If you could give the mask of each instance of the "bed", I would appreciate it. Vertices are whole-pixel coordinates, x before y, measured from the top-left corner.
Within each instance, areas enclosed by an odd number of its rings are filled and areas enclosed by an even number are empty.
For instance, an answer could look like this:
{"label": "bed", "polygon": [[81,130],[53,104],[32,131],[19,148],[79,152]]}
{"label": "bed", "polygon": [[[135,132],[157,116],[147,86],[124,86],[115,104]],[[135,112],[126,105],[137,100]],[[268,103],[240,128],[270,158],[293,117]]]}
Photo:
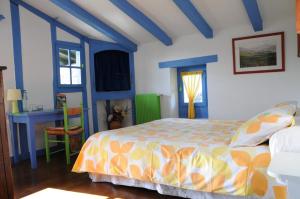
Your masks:
{"label": "bed", "polygon": [[246,147],[230,148],[229,144],[235,130],[241,125],[242,121],[204,120],[194,120],[173,118],[158,120],[143,124],[115,130],[96,133],[89,138],[83,147],[73,167],[73,172],[89,172],[90,178],[95,182],[109,182],[122,185],[141,187],[156,190],[162,194],[193,198],[221,199],[238,198],[274,198],[274,187],[282,187],[268,176],[266,171],[270,161],[269,147],[263,144],[255,147]]}

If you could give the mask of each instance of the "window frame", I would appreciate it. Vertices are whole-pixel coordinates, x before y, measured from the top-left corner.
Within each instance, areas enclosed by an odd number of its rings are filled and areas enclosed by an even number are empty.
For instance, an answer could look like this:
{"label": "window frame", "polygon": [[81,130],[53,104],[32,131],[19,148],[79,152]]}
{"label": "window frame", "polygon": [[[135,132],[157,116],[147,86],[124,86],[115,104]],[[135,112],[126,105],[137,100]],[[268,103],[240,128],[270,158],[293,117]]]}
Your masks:
{"label": "window frame", "polygon": [[188,107],[188,103],[184,103],[183,82],[181,75],[181,72],[200,71],[199,70],[203,71],[202,76],[202,92],[203,98],[202,102],[193,103],[195,107],[205,107],[208,105],[207,92],[207,78],[206,69],[206,65],[197,65],[199,66],[195,66],[181,67],[177,68],[177,81],[178,99],[179,103],[177,104],[182,104],[183,106]]}
{"label": "window frame", "polygon": [[[59,41],[57,42],[56,43],[56,75],[56,82],[57,88],[78,88],[82,89],[84,86],[84,67],[83,60],[84,62],[83,53],[83,49],[80,44],[68,42]],[[60,65],[59,49],[66,49],[70,51],[72,50],[79,51],[80,53],[80,67],[72,66],[67,66],[65,67]],[[60,68],[69,68],[70,70],[70,80],[71,84],[61,84],[60,75]],[[72,68],[76,68],[81,70],[81,84],[72,84],[72,71],[71,73]]]}

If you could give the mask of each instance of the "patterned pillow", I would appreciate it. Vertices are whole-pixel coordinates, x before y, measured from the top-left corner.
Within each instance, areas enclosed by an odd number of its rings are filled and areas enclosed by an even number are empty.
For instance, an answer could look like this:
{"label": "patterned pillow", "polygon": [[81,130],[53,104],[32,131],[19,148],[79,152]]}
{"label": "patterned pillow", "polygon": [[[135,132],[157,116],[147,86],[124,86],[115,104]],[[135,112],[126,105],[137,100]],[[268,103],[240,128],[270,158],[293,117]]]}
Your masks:
{"label": "patterned pillow", "polygon": [[296,114],[297,108],[297,103],[298,105],[297,101],[286,101],[288,102],[283,102],[275,105],[274,107],[277,108],[282,109],[288,111],[289,114],[294,115]]}
{"label": "patterned pillow", "polygon": [[259,114],[242,124],[237,130],[236,134],[232,138],[230,146],[232,147],[251,146],[256,146],[259,144],[264,142],[269,139],[272,135],[278,131],[294,124],[294,119],[293,115],[289,114],[289,110],[278,108],[273,108]]}

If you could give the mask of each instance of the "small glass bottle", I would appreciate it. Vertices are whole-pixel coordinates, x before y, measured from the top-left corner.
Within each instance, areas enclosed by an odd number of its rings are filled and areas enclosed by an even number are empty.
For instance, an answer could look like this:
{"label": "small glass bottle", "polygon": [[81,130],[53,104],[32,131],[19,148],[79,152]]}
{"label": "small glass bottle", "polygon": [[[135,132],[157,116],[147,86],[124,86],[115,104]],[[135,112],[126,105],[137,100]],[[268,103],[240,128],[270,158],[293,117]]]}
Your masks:
{"label": "small glass bottle", "polygon": [[23,97],[22,102],[23,108],[23,112],[28,112],[28,97],[27,90],[23,90]]}

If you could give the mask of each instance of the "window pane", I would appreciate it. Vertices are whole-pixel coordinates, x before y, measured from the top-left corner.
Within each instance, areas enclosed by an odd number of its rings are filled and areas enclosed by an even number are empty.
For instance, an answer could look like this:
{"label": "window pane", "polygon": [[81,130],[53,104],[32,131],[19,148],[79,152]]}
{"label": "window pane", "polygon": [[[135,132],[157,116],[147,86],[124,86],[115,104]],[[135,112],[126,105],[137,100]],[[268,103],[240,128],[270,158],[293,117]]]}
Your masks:
{"label": "window pane", "polygon": [[[200,78],[200,85],[198,89],[198,94],[195,98],[194,104],[195,103],[202,103],[203,101],[202,85],[202,75],[199,74]],[[183,83],[183,89],[184,99],[184,103],[189,103],[189,101],[186,89]]]}
{"label": "window pane", "polygon": [[70,69],[72,70],[72,84],[81,84],[81,69],[79,68],[74,68]]}
{"label": "window pane", "polygon": [[61,49],[60,47],[59,52],[59,56],[60,66],[65,66],[69,65],[69,61],[68,57],[69,57],[68,53],[69,53],[68,49]]}
{"label": "window pane", "polygon": [[66,85],[71,84],[70,75],[70,68],[60,67],[60,82],[61,84],[65,84]]}
{"label": "window pane", "polygon": [[81,63],[80,62],[80,51],[72,50],[70,52],[70,58],[71,66],[73,66],[80,67]]}

